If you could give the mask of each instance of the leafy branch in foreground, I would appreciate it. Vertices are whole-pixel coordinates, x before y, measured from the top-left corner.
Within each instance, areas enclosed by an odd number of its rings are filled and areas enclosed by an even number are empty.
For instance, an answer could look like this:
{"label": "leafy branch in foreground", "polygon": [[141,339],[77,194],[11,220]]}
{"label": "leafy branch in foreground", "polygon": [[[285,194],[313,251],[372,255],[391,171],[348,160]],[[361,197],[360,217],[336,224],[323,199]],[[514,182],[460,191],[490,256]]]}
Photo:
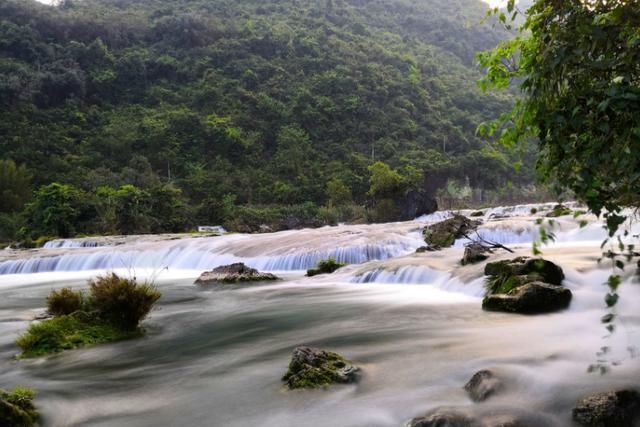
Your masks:
{"label": "leafy branch in foreground", "polygon": [[[622,280],[619,270],[636,255],[633,244],[624,243],[618,232],[627,219],[624,207],[640,207],[640,66],[640,9],[635,1],[615,0],[608,1],[588,0],[557,1],[536,0],[526,12],[516,38],[500,43],[495,49],[478,54],[479,63],[487,72],[478,85],[485,90],[491,88],[504,89],[513,84],[517,85],[522,95],[511,110],[494,121],[480,125],[478,133],[496,138],[506,146],[521,147],[531,140],[538,140],[539,152],[536,168],[543,180],[558,183],[567,188],[595,214],[603,217],[608,236],[618,240],[618,252],[608,251],[603,255],[612,261],[613,272],[606,284],[610,290],[605,297],[605,304],[611,311],[619,299],[617,290]],[[521,12],[517,10],[514,0],[509,0],[506,9],[513,22]],[[615,317],[612,311],[603,319],[610,333],[616,328],[611,323]],[[507,18],[504,11],[495,9],[493,13],[499,16],[499,21],[506,24]],[[543,243],[551,238],[542,227],[540,237]],[[624,230],[624,237],[629,237],[629,230]],[[603,371],[599,365],[594,370]],[[534,252],[540,249],[534,244]]]}

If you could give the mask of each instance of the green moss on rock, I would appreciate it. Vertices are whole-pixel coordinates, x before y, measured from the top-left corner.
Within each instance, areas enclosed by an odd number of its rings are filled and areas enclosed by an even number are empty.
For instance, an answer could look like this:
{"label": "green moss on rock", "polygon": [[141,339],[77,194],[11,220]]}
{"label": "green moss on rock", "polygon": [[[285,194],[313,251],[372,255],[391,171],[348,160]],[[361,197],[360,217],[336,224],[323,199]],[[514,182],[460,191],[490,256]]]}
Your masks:
{"label": "green moss on rock", "polygon": [[306,275],[310,277],[321,274],[329,274],[334,272],[338,269],[347,265],[346,263],[342,263],[338,262],[333,258],[329,257],[327,260],[323,260],[318,263],[316,267],[308,270]]}
{"label": "green moss on rock", "polygon": [[24,387],[17,387],[10,392],[0,389],[0,426],[15,427],[33,427],[39,418],[38,413],[33,402],[35,398],[35,393],[32,389]]}
{"label": "green moss on rock", "polygon": [[290,389],[326,387],[335,384],[341,384],[356,382],[359,369],[341,356],[339,354],[309,347],[302,346],[294,349],[292,357],[287,371],[282,378],[286,385]]}
{"label": "green moss on rock", "polygon": [[32,324],[26,332],[17,339],[16,343],[22,350],[20,357],[25,358],[37,357],[72,349],[132,338],[141,335],[141,331],[124,329],[110,323],[102,321],[85,312],[77,312],[70,315],[63,315],[41,322]]}

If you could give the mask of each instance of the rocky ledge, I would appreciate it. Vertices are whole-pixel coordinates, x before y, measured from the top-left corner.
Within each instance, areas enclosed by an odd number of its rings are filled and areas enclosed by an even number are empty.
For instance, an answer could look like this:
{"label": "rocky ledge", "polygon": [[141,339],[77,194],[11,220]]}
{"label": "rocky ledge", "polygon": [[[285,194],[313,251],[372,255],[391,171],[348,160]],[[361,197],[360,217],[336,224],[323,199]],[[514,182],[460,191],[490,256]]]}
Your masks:
{"label": "rocky ledge", "polygon": [[552,262],[539,258],[518,257],[514,259],[488,263],[485,267],[485,275],[489,276],[487,283],[487,292],[482,304],[483,309],[491,311],[499,311],[529,314],[545,313],[560,310],[568,307],[572,298],[572,294],[570,290],[562,286],[564,274],[561,268]]}
{"label": "rocky ledge", "polygon": [[423,229],[423,236],[425,241],[430,249],[436,250],[452,246],[456,239],[462,238],[469,233],[477,228],[481,221],[472,220],[462,215],[455,214],[453,217],[437,223],[428,226]]}
{"label": "rocky ledge", "polygon": [[202,273],[200,277],[196,280],[196,284],[204,285],[220,283],[256,282],[257,281],[269,281],[278,280],[278,277],[270,273],[259,272],[258,270],[249,267],[242,263],[235,263],[233,264],[218,267],[210,271]]}
{"label": "rocky ledge", "polygon": [[282,379],[286,384],[289,389],[326,387],[335,384],[345,384],[355,382],[358,378],[359,368],[353,365],[339,354],[305,346],[301,346],[294,349],[288,369]]}

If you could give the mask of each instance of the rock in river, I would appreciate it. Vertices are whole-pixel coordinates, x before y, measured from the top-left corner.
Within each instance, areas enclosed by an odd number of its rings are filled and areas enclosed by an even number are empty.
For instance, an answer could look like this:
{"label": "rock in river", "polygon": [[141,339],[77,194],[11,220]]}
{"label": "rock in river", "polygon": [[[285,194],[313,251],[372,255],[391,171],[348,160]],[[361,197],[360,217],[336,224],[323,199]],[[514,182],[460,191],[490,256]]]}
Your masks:
{"label": "rock in river", "polygon": [[259,281],[269,281],[278,280],[278,277],[270,273],[264,273],[249,267],[242,263],[234,263],[234,264],[218,267],[210,271],[202,273],[200,277],[196,281],[197,284],[205,285],[209,284],[222,283],[252,282]]}
{"label": "rock in river", "polygon": [[491,370],[481,370],[474,374],[472,378],[465,384],[464,388],[468,393],[472,400],[476,402],[480,402],[486,400],[492,395],[498,392],[503,388],[503,384],[495,375]]}
{"label": "rock in river", "polygon": [[596,394],[588,397],[578,402],[572,413],[573,419],[579,424],[586,427],[632,427],[637,425],[640,420],[640,394],[632,390],[620,390]]}
{"label": "rock in river", "polygon": [[564,275],[560,267],[549,261],[539,258],[518,257],[514,259],[490,263],[485,266],[485,274],[489,276],[487,283],[487,292],[482,304],[483,309],[491,311],[501,311],[528,314],[545,313],[560,310],[568,307],[572,297],[572,292],[561,285]]}
{"label": "rock in river", "polygon": [[324,387],[338,383],[342,384],[355,382],[358,378],[359,368],[353,365],[339,354],[305,346],[301,346],[294,349],[288,369],[282,379],[290,389],[305,388],[313,388]]}
{"label": "rock in river", "polygon": [[476,229],[482,222],[471,220],[463,215],[454,214],[454,216],[443,221],[425,227],[423,231],[423,236],[426,243],[433,249],[439,249],[449,247],[453,245],[456,239],[463,238],[467,234]]}

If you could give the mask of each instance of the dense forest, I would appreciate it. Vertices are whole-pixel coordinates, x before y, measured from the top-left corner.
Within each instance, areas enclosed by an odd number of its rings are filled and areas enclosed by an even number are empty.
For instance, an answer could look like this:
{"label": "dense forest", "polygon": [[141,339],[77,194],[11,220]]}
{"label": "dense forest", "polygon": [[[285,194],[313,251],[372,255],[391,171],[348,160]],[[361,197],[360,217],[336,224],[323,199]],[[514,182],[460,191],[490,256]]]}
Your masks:
{"label": "dense forest", "polygon": [[434,201],[470,197],[477,203],[507,200],[534,181],[529,152],[524,154],[524,166],[514,170],[515,156],[501,151],[476,135],[477,126],[511,108],[512,94],[482,94],[475,84],[481,74],[474,55],[509,36],[505,31],[484,22],[487,5],[477,0],[212,0],[65,0],[52,7],[29,0],[3,0],[0,5],[0,240],[95,233],[179,232],[199,224],[223,224],[232,230],[255,231],[261,223],[275,229],[349,221],[379,221],[403,219],[434,209]]}

